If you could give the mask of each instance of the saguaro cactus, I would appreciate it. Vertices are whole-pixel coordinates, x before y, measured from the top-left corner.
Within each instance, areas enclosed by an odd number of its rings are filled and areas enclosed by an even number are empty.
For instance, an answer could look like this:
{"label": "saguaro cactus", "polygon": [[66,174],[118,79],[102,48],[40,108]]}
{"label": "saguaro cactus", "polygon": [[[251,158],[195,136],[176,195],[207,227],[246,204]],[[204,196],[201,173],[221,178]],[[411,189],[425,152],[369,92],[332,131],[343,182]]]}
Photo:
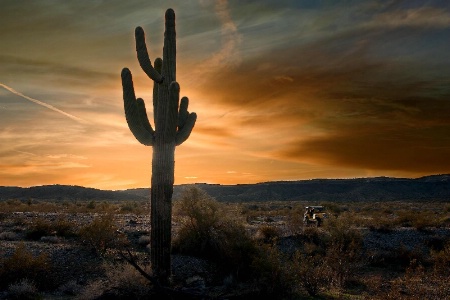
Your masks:
{"label": "saguaro cactus", "polygon": [[175,147],[183,143],[189,136],[194,126],[197,117],[195,113],[188,113],[188,98],[184,97],[179,101],[179,85],[176,81],[176,51],[175,14],[172,9],[167,9],[165,16],[165,31],[164,36],[163,59],[157,58],[152,66],[146,46],[144,32],[141,27],[137,27],[135,31],[137,58],[143,70],[153,81],[153,106],[155,131],[148,120],[144,102],[141,98],[136,99],[130,69],[124,68],[121,75],[122,79],[124,106],[127,123],[131,131],[139,142],[147,146],[153,146],[151,189],[151,259],[153,274],[162,281],[166,281],[171,274],[171,262],[170,258],[171,242],[171,227],[172,199],[174,179],[174,159]]}

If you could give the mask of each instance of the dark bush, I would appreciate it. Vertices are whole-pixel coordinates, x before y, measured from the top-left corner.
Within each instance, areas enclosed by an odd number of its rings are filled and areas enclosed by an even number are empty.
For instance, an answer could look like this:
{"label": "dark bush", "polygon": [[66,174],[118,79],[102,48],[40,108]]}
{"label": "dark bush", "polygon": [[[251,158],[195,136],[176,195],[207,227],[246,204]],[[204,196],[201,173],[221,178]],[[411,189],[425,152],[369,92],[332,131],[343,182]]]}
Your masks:
{"label": "dark bush", "polygon": [[293,258],[293,268],[295,279],[298,285],[302,287],[310,296],[316,296],[320,291],[328,286],[330,280],[329,276],[328,268],[321,257],[319,256],[310,255],[297,251]]}
{"label": "dark bush", "polygon": [[35,257],[31,252],[26,249],[25,245],[21,242],[17,247],[13,255],[0,261],[0,286],[4,288],[11,284],[14,284],[24,279],[28,279],[36,284],[38,288],[46,288],[52,283],[48,282],[47,275],[51,270],[51,265],[47,254],[43,253]]}
{"label": "dark bush", "polygon": [[123,245],[123,244],[127,243],[126,238],[122,235],[117,234],[117,228],[112,215],[106,214],[95,218],[90,224],[86,225],[79,230],[79,237],[83,245],[84,245],[99,254],[104,254],[108,248],[111,248]]}
{"label": "dark bush", "polygon": [[257,250],[256,245],[252,239],[247,234],[243,225],[238,223],[224,214],[221,204],[213,199],[203,191],[195,187],[192,187],[185,190],[181,197],[175,205],[175,210],[181,219],[182,224],[177,236],[173,242],[173,251],[203,257],[211,260],[218,264],[226,272],[233,272],[243,274],[248,273],[251,262]]}
{"label": "dark bush", "polygon": [[47,236],[56,234],[52,225],[50,221],[47,220],[42,218],[38,218],[31,224],[30,224],[28,229],[26,233],[26,238],[29,239],[34,240],[38,240],[43,236]]}

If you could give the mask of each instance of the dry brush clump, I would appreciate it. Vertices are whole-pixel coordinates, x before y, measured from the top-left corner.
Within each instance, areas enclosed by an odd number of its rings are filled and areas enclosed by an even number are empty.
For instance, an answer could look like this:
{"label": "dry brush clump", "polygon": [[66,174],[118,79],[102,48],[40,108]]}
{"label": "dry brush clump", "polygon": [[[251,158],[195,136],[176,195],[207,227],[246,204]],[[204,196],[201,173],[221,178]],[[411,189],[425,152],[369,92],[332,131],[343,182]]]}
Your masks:
{"label": "dry brush clump", "polygon": [[311,296],[315,296],[329,285],[330,278],[328,276],[328,268],[323,261],[320,256],[312,255],[309,253],[304,253],[297,251],[293,258],[293,270],[294,278],[298,286],[302,288]]}
{"label": "dry brush clump", "polygon": [[450,240],[448,240],[444,246],[440,249],[432,250],[431,253],[431,260],[433,267],[434,271],[438,274],[441,274],[445,276],[450,276]]}
{"label": "dry brush clump", "polygon": [[252,260],[251,267],[251,277],[255,284],[255,288],[261,296],[272,298],[278,298],[287,297],[293,294],[296,290],[295,285],[294,269],[290,259],[285,255],[282,254],[275,245],[261,245]]}
{"label": "dry brush clump", "polygon": [[20,281],[16,283],[10,284],[8,288],[8,299],[27,300],[41,299],[41,297],[38,291],[38,290],[33,282],[25,278]]}
{"label": "dry brush clump", "polygon": [[48,272],[51,272],[52,268],[51,262],[47,254],[44,252],[38,255],[34,255],[28,250],[23,242],[18,244],[13,254],[8,257],[4,257],[0,259],[0,287],[5,288],[12,284],[16,284],[25,279],[35,284],[39,288],[48,288],[50,283],[48,282],[47,277]]}
{"label": "dry brush clump", "polygon": [[62,216],[52,220],[42,217],[38,217],[31,222],[27,224],[26,234],[26,238],[33,240],[38,240],[44,237],[52,236],[65,237],[73,237],[76,232],[76,226],[74,223],[67,220]]}
{"label": "dry brush clump", "polygon": [[174,240],[173,250],[176,252],[205,258],[214,263],[216,267],[214,276],[218,278],[233,278],[234,286],[240,283],[250,284],[254,292],[263,295],[284,295],[292,291],[292,277],[289,271],[290,265],[286,263],[287,259],[278,250],[275,244],[275,240],[279,233],[270,229],[264,229],[271,239],[266,242],[254,239],[250,236],[243,225],[226,213],[225,205],[217,202],[203,191],[195,187],[187,188],[180,198],[175,203],[175,219],[180,222],[181,226]]}
{"label": "dry brush clump", "polygon": [[[126,263],[105,263],[102,268],[103,268],[105,276],[100,279],[92,281],[79,291],[77,291],[76,299],[82,300],[103,299],[147,299],[153,294],[152,286],[149,281],[144,278],[134,267]],[[143,268],[149,273],[150,270],[149,265]]]}
{"label": "dry brush clump", "polygon": [[191,187],[186,189],[180,199],[176,201],[174,209],[181,223],[181,226],[173,243],[173,251],[207,258],[216,262],[229,271],[241,272],[248,268],[251,262],[251,258],[254,254],[256,250],[256,245],[247,234],[243,225],[234,221],[231,217],[226,215],[221,204],[216,201],[203,191],[195,187]]}
{"label": "dry brush clump", "polygon": [[345,289],[349,282],[353,280],[353,275],[363,267],[363,250],[362,237],[359,231],[352,226],[351,222],[351,218],[347,218],[345,213],[337,217],[332,217],[326,221],[324,228],[305,227],[302,234],[298,237],[302,240],[302,246],[297,250],[292,259],[293,271],[297,285],[307,292],[310,296],[314,296],[325,290],[334,289],[341,290]]}
{"label": "dry brush clump", "polygon": [[449,299],[450,295],[450,286],[448,283],[448,276],[443,275],[435,272],[427,270],[420,264],[413,260],[408,268],[406,269],[405,273],[395,278],[368,282],[368,294],[371,296],[366,298],[371,299],[408,300],[411,299]]}
{"label": "dry brush clump", "polygon": [[281,229],[275,226],[267,225],[263,225],[258,228],[258,230],[256,234],[256,239],[262,242],[262,243],[271,244],[275,244],[282,234]]}
{"label": "dry brush clump", "polygon": [[115,223],[113,215],[107,214],[96,217],[91,223],[84,226],[78,231],[79,239],[84,246],[89,248],[95,252],[102,255],[106,253],[109,248],[120,247],[128,244],[127,238],[116,230],[118,229]]}

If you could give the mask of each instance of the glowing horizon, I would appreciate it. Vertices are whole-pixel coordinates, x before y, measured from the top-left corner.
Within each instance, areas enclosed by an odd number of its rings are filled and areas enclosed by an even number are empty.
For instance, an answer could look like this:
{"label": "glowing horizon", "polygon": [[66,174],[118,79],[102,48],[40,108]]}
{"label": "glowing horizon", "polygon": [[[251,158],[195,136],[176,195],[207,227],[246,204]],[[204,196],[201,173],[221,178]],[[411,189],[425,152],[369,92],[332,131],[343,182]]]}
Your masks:
{"label": "glowing horizon", "polygon": [[381,176],[414,178],[429,175],[450,173],[450,56],[450,9],[440,2],[384,4],[378,1],[334,1],[326,4],[315,1],[270,1],[248,3],[223,1],[169,1],[159,4],[138,0],[126,2],[113,0],[106,2],[11,2],[3,5],[0,17],[0,185],[25,187],[52,184],[78,185],[111,190],[150,186],[152,149],[139,144],[129,130],[124,117],[120,76],[121,69],[126,66],[132,71],[137,95],[145,100],[149,116],[152,121],[152,83],[140,68],[135,56],[134,27],[141,26],[145,29],[151,60],[161,55],[164,11],[170,6],[175,10],[177,26],[177,79],[181,88],[180,95],[190,98],[189,110],[197,113],[198,119],[190,138],[176,150],[175,184],[196,183],[234,184],[321,178],[348,178]]}

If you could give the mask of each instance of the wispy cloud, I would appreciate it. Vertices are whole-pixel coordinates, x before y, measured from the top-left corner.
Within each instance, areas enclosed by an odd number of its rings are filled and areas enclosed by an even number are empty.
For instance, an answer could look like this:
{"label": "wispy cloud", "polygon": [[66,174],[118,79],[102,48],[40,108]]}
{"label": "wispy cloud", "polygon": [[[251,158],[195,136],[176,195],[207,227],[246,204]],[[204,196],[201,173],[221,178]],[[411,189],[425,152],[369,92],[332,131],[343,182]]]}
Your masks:
{"label": "wispy cloud", "polygon": [[450,13],[446,10],[433,7],[421,7],[419,8],[414,8],[403,10],[388,11],[377,15],[370,21],[368,25],[387,27],[416,27],[421,28],[425,27],[442,28],[446,28],[450,27]]}
{"label": "wispy cloud", "polygon": [[59,113],[71,119],[80,123],[87,123],[87,121],[86,121],[81,118],[75,116],[59,109],[49,104],[36,99],[25,95],[8,86],[4,84],[0,83],[0,86],[14,94],[32,102],[47,108],[51,110]]}
{"label": "wispy cloud", "polygon": [[239,46],[241,42],[241,36],[239,33],[237,26],[232,17],[229,5],[227,0],[216,0],[214,8],[214,11],[221,24],[220,34],[221,40],[220,49],[214,53],[208,58],[198,67],[193,71],[197,74],[193,75],[191,71],[191,79],[195,78],[198,84],[198,78],[204,78],[205,74],[209,73],[218,69],[236,67],[241,62],[241,58],[239,54]]}
{"label": "wispy cloud", "polygon": [[232,18],[228,4],[228,1],[224,0],[217,0],[215,7],[215,12],[221,22],[222,46],[219,52],[215,53],[206,63],[209,67],[216,67],[225,65],[234,65],[238,64],[240,60],[238,52],[238,47],[241,41],[241,37],[239,33],[236,25]]}

